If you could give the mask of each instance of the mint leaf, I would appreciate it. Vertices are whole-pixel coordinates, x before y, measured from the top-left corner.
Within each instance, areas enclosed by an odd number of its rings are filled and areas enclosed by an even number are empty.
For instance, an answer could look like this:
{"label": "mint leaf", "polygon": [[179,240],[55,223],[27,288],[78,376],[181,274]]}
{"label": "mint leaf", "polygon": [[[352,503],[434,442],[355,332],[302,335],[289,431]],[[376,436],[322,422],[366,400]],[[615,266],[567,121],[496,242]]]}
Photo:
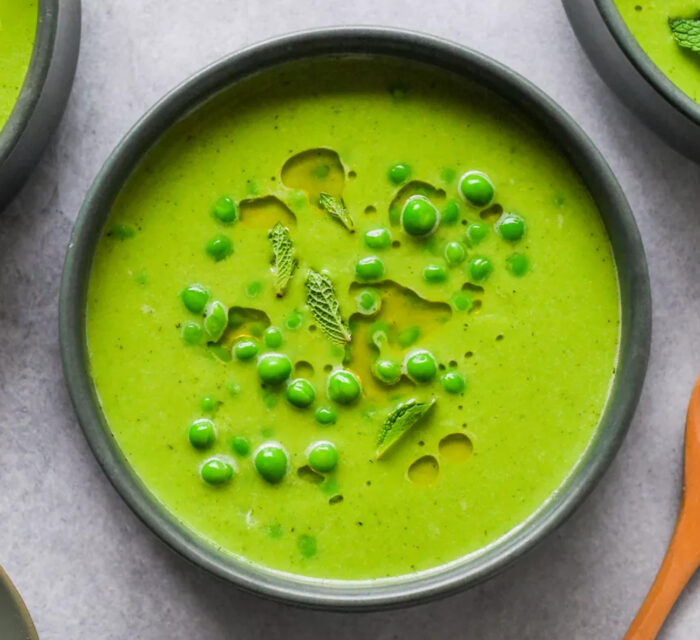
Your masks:
{"label": "mint leaf", "polygon": [[669,25],[676,42],[680,47],[689,49],[694,52],[700,54],[700,19],[682,19],[669,19]]}
{"label": "mint leaf", "polygon": [[341,315],[338,302],[332,281],[326,276],[310,269],[307,273],[305,283],[307,291],[306,301],[316,322],[327,337],[336,344],[343,345],[351,340],[351,334]]}
{"label": "mint leaf", "polygon": [[422,419],[435,403],[434,398],[429,402],[420,402],[413,399],[397,406],[388,416],[380,431],[378,441],[378,446],[376,452],[376,458],[381,459],[394,444],[417,423]]}
{"label": "mint leaf", "polygon": [[295,256],[295,250],[288,229],[278,221],[273,228],[269,231],[268,236],[272,246],[274,257],[274,263],[273,270],[275,278],[275,289],[277,297],[282,297],[293,274],[297,264]]}
{"label": "mint leaf", "polygon": [[220,340],[228,324],[228,309],[221,301],[213,301],[207,306],[204,317],[203,324],[209,341],[216,343]]}
{"label": "mint leaf", "polygon": [[333,217],[346,227],[350,232],[354,232],[354,222],[347,209],[343,200],[334,197],[327,193],[321,192],[319,199],[319,206],[326,211]]}

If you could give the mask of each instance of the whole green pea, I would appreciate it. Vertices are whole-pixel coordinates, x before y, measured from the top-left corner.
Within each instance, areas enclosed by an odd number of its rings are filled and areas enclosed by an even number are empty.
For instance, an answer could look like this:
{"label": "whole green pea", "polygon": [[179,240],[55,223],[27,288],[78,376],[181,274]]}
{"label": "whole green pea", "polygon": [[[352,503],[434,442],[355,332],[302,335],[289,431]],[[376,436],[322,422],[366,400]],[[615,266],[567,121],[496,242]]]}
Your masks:
{"label": "whole green pea", "polygon": [[359,381],[353,373],[347,370],[339,369],[332,372],[328,378],[328,388],[327,386],[328,395],[332,400],[341,404],[349,404],[356,400],[361,393],[361,386]]}
{"label": "whole green pea", "polygon": [[189,428],[188,433],[189,440],[192,446],[198,449],[204,449],[210,447],[214,442],[216,438],[216,432],[214,423],[210,420],[206,418],[201,418],[194,421]]}
{"label": "whole green pea", "polygon": [[441,179],[447,184],[451,184],[454,180],[457,172],[454,168],[450,167],[444,167],[440,172]]}
{"label": "whole green pea", "polygon": [[300,408],[305,408],[311,405],[315,398],[315,390],[312,384],[307,380],[303,378],[298,378],[289,383],[286,392],[286,399],[293,405]]}
{"label": "whole green pea", "polygon": [[416,237],[420,237],[429,235],[438,227],[440,220],[440,215],[436,207],[424,196],[416,195],[409,198],[404,205],[401,214],[401,224],[403,228],[408,234]]}
{"label": "whole green pea", "polygon": [[259,351],[259,344],[255,339],[248,337],[241,337],[235,342],[233,349],[233,353],[237,359],[245,361],[253,358],[257,356]]}
{"label": "whole green pea", "polygon": [[315,166],[312,171],[312,175],[316,178],[321,180],[327,178],[330,172],[330,166],[325,163],[320,163]]}
{"label": "whole green pea", "polygon": [[489,178],[485,173],[478,171],[468,171],[460,178],[459,185],[459,190],[466,202],[472,206],[479,208],[488,206],[492,201],[494,197],[495,191],[493,184]]}
{"label": "whole green pea", "polygon": [[465,387],[465,381],[463,376],[459,373],[455,371],[451,371],[444,374],[441,379],[442,387],[449,393],[454,394],[461,393]]}
{"label": "whole green pea", "polygon": [[458,203],[454,200],[449,200],[445,206],[442,211],[442,215],[441,220],[447,224],[452,224],[456,223],[459,219],[460,212]]}
{"label": "whole green pea", "polygon": [[337,466],[338,460],[338,455],[337,450],[334,444],[328,441],[319,441],[310,446],[307,452],[307,459],[312,469],[320,473],[327,473],[331,471]]}
{"label": "whole green pea", "polygon": [[466,250],[462,242],[452,241],[445,246],[444,255],[446,262],[451,266],[459,264],[465,260],[466,256]]}
{"label": "whole green pea", "polygon": [[433,355],[428,350],[420,350],[412,353],[407,356],[405,365],[407,375],[413,380],[417,382],[429,382],[434,378],[437,372],[437,363]]}
{"label": "whole green pea", "polygon": [[264,323],[260,321],[254,321],[249,325],[250,333],[254,336],[258,338],[262,337],[265,329]]}
{"label": "whole green pea", "polygon": [[244,324],[247,320],[246,316],[241,309],[235,307],[230,310],[229,317],[229,326],[233,328],[237,328]]}
{"label": "whole green pea", "polygon": [[255,298],[259,296],[262,291],[264,287],[263,283],[259,281],[254,281],[247,284],[245,290],[247,297],[251,298]]}
{"label": "whole green pea", "polygon": [[144,269],[138,271],[138,272],[134,274],[134,281],[138,284],[143,286],[149,283],[149,277],[148,272]]}
{"label": "whole green pea", "polygon": [[392,242],[392,237],[390,231],[385,228],[377,228],[366,231],[364,235],[364,240],[365,244],[368,248],[381,250],[390,247]]}
{"label": "whole green pea", "polygon": [[389,329],[385,322],[380,321],[376,321],[369,327],[369,337],[368,344],[375,346],[377,349],[381,350],[384,345],[388,342],[388,335]]}
{"label": "whole green pea", "polygon": [[200,473],[202,478],[206,483],[214,485],[219,485],[227,483],[232,479],[234,471],[233,465],[222,459],[214,457],[207,460],[203,463],[200,469]]}
{"label": "whole green pea", "polygon": [[273,326],[269,326],[264,332],[263,337],[265,344],[268,348],[276,349],[281,345],[283,339],[281,330],[277,327]]}
{"label": "whole green pea", "polygon": [[412,345],[420,338],[421,334],[421,330],[419,326],[412,326],[400,332],[397,338],[400,346],[405,348]]}
{"label": "whole green pea", "polygon": [[208,305],[203,322],[204,328],[209,338],[213,342],[217,342],[222,336],[228,324],[228,309],[221,301],[213,301]]}
{"label": "whole green pea", "polygon": [[260,476],[270,483],[277,483],[281,481],[287,473],[288,463],[288,456],[284,448],[279,443],[267,443],[259,447],[254,454],[254,465]]}
{"label": "whole green pea", "polygon": [[201,313],[209,300],[210,295],[206,288],[198,284],[192,284],[185,288],[181,293],[181,299],[186,308],[193,313]]}
{"label": "whole green pea", "polygon": [[495,225],[496,230],[503,239],[510,242],[515,242],[519,240],[523,237],[525,230],[525,223],[523,218],[517,214],[509,213],[504,213]]}
{"label": "whole green pea", "polygon": [[380,359],[375,362],[374,371],[377,377],[383,382],[387,384],[395,384],[401,378],[401,368],[400,364],[392,360],[386,359]]}
{"label": "whole green pea", "polygon": [[520,277],[526,273],[529,267],[529,261],[526,255],[519,253],[514,253],[506,259],[506,264],[509,271],[515,276]]}
{"label": "whole green pea", "polygon": [[194,322],[187,322],[182,325],[181,334],[184,342],[190,345],[199,344],[203,337],[203,331],[200,325]]}
{"label": "whole green pea", "polygon": [[214,261],[218,262],[230,256],[233,252],[233,246],[231,241],[227,236],[220,234],[211,239],[206,246],[206,252]]}
{"label": "whole green pea", "polygon": [[469,295],[461,291],[456,293],[452,297],[452,302],[455,308],[461,311],[467,310],[472,307],[473,301]]}
{"label": "whole green pea", "polygon": [[302,324],[303,320],[303,316],[300,311],[295,309],[290,312],[287,317],[285,321],[285,327],[291,330],[298,329]]}
{"label": "whole green pea", "polygon": [[207,412],[213,412],[217,409],[219,404],[215,397],[207,395],[207,396],[202,397],[200,404],[202,411]]}
{"label": "whole green pea", "polygon": [[402,183],[409,179],[411,175],[411,170],[410,166],[405,163],[396,163],[389,168],[388,175],[389,179],[392,183],[397,185]]}
{"label": "whole green pea", "polygon": [[373,289],[365,289],[360,291],[356,297],[357,307],[359,312],[365,315],[372,315],[380,308],[381,302],[381,296]]}
{"label": "whole green pea", "polygon": [[425,280],[430,283],[441,283],[446,281],[448,277],[446,269],[441,265],[436,265],[432,264],[425,267],[423,274]]}
{"label": "whole green pea", "polygon": [[290,376],[292,369],[292,364],[289,358],[285,355],[277,353],[269,353],[261,356],[258,361],[257,370],[259,376],[265,383],[276,384],[283,382]]}
{"label": "whole green pea", "polygon": [[121,224],[117,223],[112,226],[107,234],[108,237],[114,238],[123,241],[131,238],[135,236],[136,230],[131,226],[127,224]]}
{"label": "whole green pea", "polygon": [[316,555],[318,546],[317,543],[316,538],[307,534],[301,534],[297,540],[297,547],[302,557],[306,558],[310,558]]}
{"label": "whole green pea", "polygon": [[237,217],[237,209],[235,201],[228,196],[222,196],[213,204],[213,213],[216,219],[225,224],[229,224],[235,221]]}
{"label": "whole green pea", "polygon": [[493,265],[490,259],[482,256],[478,256],[471,260],[469,267],[471,278],[475,281],[483,281],[488,277],[493,270]]}
{"label": "whole green pea", "polygon": [[466,233],[468,242],[472,247],[478,244],[489,234],[489,228],[487,224],[482,222],[475,222],[468,225]]}
{"label": "whole green pea", "polygon": [[325,426],[330,425],[335,423],[337,419],[337,412],[331,407],[326,406],[322,406],[317,408],[315,413],[315,417],[318,423]]}
{"label": "whole green pea", "polygon": [[371,256],[360,259],[356,264],[355,269],[356,276],[363,280],[375,280],[383,277],[385,270],[383,261],[378,256]]}
{"label": "whole green pea", "polygon": [[237,455],[242,456],[247,456],[250,451],[250,442],[246,437],[242,436],[235,436],[232,440],[231,445],[233,450]]}

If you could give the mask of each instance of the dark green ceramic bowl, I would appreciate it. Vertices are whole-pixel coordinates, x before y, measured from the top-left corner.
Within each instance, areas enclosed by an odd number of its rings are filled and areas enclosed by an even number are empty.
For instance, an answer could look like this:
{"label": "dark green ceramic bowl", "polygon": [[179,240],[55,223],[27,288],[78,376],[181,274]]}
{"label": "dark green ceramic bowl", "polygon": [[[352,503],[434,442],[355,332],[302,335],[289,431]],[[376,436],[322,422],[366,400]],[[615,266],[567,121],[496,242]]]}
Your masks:
{"label": "dark green ceramic bowl", "polygon": [[670,81],[648,56],[628,29],[612,0],[563,0],[564,7],[574,30],[586,53],[604,80],[626,106],[630,109],[665,141],[681,153],[700,163],[700,106]]}
{"label": "dark green ceramic bowl", "polygon": [[51,135],[60,121],[71,89],[79,51],[81,10],[80,0],[39,0],[38,21],[34,47],[28,71],[18,98],[8,120],[0,130],[0,211],[19,190],[38,161]]}
{"label": "dark green ceramic bowl", "polygon": [[4,570],[0,566],[0,640],[39,640],[36,631],[26,607],[19,594]]}
{"label": "dark green ceramic bowl", "polygon": [[[94,452],[112,483],[139,517],[172,548],[200,566],[246,590],[283,601],[315,607],[342,610],[378,609],[430,600],[473,585],[503,569],[562,523],[593,487],[614,456],[628,428],[639,395],[646,370],[650,338],[650,298],[647,266],[638,231],[625,198],[607,164],[580,128],[542,92],[517,74],[479,53],[442,40],[415,33],[377,28],[336,28],[303,33],[268,41],[230,56],[201,71],[169,94],[142,118],[115,149],[91,187],[75,225],[66,258],[60,298],[60,333],[64,370],[78,418]],[[219,91],[260,70],[292,60],[329,54],[394,56],[435,66],[479,83],[507,99],[539,125],[543,133],[558,142],[593,194],[607,227],[618,265],[622,302],[622,335],[619,367],[598,433],[564,486],[528,522],[486,550],[434,570],[394,579],[370,581],[318,581],[276,572],[234,559],[189,531],[159,503],[136,476],[116,444],[100,408],[88,370],[84,312],[89,271],[96,243],[116,195],[139,159],[174,122]]]}

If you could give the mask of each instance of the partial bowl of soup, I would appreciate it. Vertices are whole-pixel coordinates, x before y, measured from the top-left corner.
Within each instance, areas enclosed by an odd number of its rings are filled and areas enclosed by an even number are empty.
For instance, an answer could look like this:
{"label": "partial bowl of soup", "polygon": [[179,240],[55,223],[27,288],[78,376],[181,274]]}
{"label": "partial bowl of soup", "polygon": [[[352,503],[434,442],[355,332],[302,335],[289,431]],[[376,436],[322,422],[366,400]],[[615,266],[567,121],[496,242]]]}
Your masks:
{"label": "partial bowl of soup", "polygon": [[589,492],[615,453],[629,425],[645,372],[650,338],[649,284],[643,249],[630,209],[608,166],[582,131],[558,106],[523,78],[481,54],[427,35],[376,28],[343,28],[297,34],[254,46],[212,65],[169,94],[134,127],[112,154],[85,198],[67,253],[60,303],[60,332],[65,373],[80,423],[108,477],[140,518],[177,552],[244,589],[283,601],[324,608],[371,609],[421,602],[474,584],[505,567],[563,521]]}
{"label": "partial bowl of soup", "polygon": [[80,0],[1,0],[0,5],[0,210],[17,193],[34,167],[61,117],[72,85],[78,54],[80,35]]}
{"label": "partial bowl of soup", "polygon": [[562,0],[571,24],[583,48],[603,79],[625,104],[668,144],[691,159],[700,162],[700,4],[687,0],[594,0],[590,2]]}
{"label": "partial bowl of soup", "polygon": [[0,637],[4,640],[39,640],[36,630],[25,604],[16,588],[1,566],[0,568]]}

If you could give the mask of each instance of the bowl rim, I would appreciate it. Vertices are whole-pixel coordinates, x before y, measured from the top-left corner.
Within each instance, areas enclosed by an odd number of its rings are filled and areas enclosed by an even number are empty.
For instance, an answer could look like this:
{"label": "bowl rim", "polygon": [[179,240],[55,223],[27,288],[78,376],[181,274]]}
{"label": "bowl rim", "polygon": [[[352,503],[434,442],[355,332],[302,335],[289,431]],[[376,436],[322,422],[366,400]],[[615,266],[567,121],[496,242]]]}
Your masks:
{"label": "bowl rim", "polygon": [[18,620],[22,627],[21,629],[18,628],[14,631],[21,631],[22,637],[26,640],[39,640],[35,626],[25,603],[16,587],[2,566],[0,566],[0,591],[4,590],[6,595],[6,599],[12,603]]}
{"label": "bowl rim", "polygon": [[636,39],[620,14],[613,0],[593,0],[609,32],[625,56],[633,66],[656,92],[676,109],[700,127],[700,105],[673,83],[653,61]]}
{"label": "bowl rim", "polygon": [[53,53],[55,48],[58,26],[59,0],[39,0],[37,11],[37,23],[34,44],[29,65],[16,101],[6,122],[0,128],[0,167],[11,154],[25,131],[35,111],[50,70]]}
{"label": "bowl rim", "polygon": [[[185,558],[246,591],[288,603],[320,609],[341,610],[377,610],[425,602],[477,584],[505,568],[563,522],[591,490],[609,464],[625,436],[639,398],[647,366],[651,333],[651,303],[647,265],[639,232],[626,199],[609,166],[581,128],[549,97],[520,75],[483,54],[444,39],[412,31],[379,27],[356,26],[315,29],[265,40],[212,63],[176,87],[146,112],[113,150],[88,191],[73,230],[66,254],[59,301],[59,330],[63,368],[73,406],[89,444],[110,481],[138,517],[169,546]],[[273,571],[228,556],[183,527],[148,491],[128,465],[100,411],[88,370],[84,314],[87,283],[94,247],[117,192],[140,156],[171,124],[219,91],[254,72],[289,61],[316,56],[349,54],[386,55],[431,64],[478,82],[496,92],[525,112],[559,144],[579,172],[599,205],[603,200],[610,216],[604,216],[617,258],[625,267],[618,279],[627,304],[621,307],[622,338],[618,365],[625,375],[615,375],[611,397],[592,442],[567,480],[533,517],[498,543],[472,557],[428,571],[386,581],[322,581]]]}

